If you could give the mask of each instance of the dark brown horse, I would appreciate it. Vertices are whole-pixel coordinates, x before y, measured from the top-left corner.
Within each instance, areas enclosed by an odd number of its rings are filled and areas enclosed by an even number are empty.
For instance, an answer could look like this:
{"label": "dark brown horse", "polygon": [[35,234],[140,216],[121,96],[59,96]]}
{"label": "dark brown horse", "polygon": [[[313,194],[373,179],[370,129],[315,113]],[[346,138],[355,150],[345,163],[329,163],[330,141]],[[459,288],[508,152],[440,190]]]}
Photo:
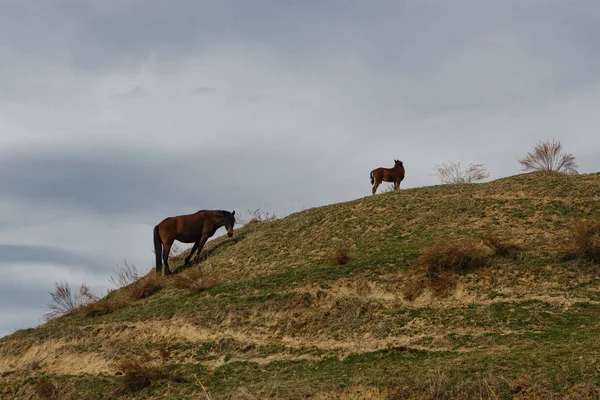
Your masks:
{"label": "dark brown horse", "polygon": [[[213,236],[220,227],[225,226],[229,237],[233,236],[233,228],[235,221],[235,211],[231,212],[220,210],[202,210],[192,214],[166,218],[154,228],[154,244],[156,260],[156,272],[166,275],[171,273],[168,263],[168,259],[172,244],[176,240],[185,243],[194,243],[190,253],[185,260],[185,265],[188,265],[193,254],[197,250],[199,255],[204,245],[209,238]],[[162,271],[162,260],[165,266],[164,271]]]}
{"label": "dark brown horse", "polygon": [[405,178],[405,170],[402,161],[394,160],[395,164],[393,168],[385,168],[381,167],[373,170],[370,174],[371,184],[373,185],[372,189],[372,193],[374,196],[378,187],[382,181],[394,183],[394,190],[399,190],[401,181]]}

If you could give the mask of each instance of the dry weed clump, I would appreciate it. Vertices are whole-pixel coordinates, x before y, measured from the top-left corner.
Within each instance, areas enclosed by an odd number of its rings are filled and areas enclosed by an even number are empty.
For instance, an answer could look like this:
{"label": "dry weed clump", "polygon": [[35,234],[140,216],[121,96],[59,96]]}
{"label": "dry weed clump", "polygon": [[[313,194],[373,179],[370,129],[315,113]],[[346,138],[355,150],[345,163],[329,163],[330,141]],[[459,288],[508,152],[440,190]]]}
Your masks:
{"label": "dry weed clump", "polygon": [[60,398],[60,394],[58,389],[56,385],[45,377],[42,377],[36,381],[35,386],[35,391],[39,398],[45,400],[56,400]]}
{"label": "dry weed clump", "polygon": [[131,300],[129,300],[124,296],[120,293],[116,291],[112,291],[105,297],[95,302],[82,307],[82,313],[86,316],[90,317],[101,316],[109,314],[117,310],[117,309],[127,305],[131,303]]}
{"label": "dry weed clump", "polygon": [[600,217],[592,217],[594,218],[577,221],[573,224],[571,234],[571,241],[575,255],[594,261],[596,263],[600,263]]}
{"label": "dry weed clump", "polygon": [[446,297],[456,285],[458,273],[479,269],[487,265],[495,251],[483,242],[469,239],[446,241],[440,240],[431,247],[424,249],[419,259],[420,272],[409,278],[404,285],[402,291],[403,298],[412,301],[418,297],[428,288],[438,297]]}
{"label": "dry weed clump", "polygon": [[518,258],[522,251],[521,247],[516,244],[509,238],[496,232],[488,231],[483,236],[483,241],[485,245],[489,247],[493,250],[495,255],[515,260]]}
{"label": "dry weed clump", "polygon": [[129,265],[124,257],[124,266],[114,273],[117,275],[109,277],[109,281],[115,285],[117,289],[121,289],[126,292],[131,299],[135,300],[151,296],[161,290],[164,286],[164,282],[162,278],[156,274],[150,273],[140,279],[137,269],[134,264]]}
{"label": "dry weed clump", "polygon": [[134,357],[123,357],[117,364],[117,368],[122,374],[122,385],[118,392],[125,393],[129,393],[136,392],[150,386],[153,386],[162,380],[165,380],[178,383],[182,383],[187,382],[186,377],[178,373],[169,370],[167,363],[170,357],[170,353],[167,345],[163,344],[159,349],[160,360],[153,360],[151,356],[148,352],[143,352],[140,356]]}
{"label": "dry weed clump", "polygon": [[434,276],[449,272],[453,273],[457,273],[481,268],[487,265],[494,251],[482,242],[473,240],[466,239],[449,241],[441,240],[437,242],[432,246],[423,250],[419,263],[425,270],[428,276]]}
{"label": "dry weed clump", "polygon": [[330,258],[329,263],[333,266],[346,264],[351,261],[351,258],[350,258],[346,249],[342,247],[336,249]]}
{"label": "dry weed clump", "polygon": [[124,288],[126,292],[128,292],[130,299],[136,300],[148,297],[158,292],[163,289],[166,285],[165,278],[158,274],[151,272],[150,273],[134,282],[134,283]]}
{"label": "dry weed clump", "polygon": [[125,287],[109,292],[106,297],[82,307],[82,311],[84,315],[92,317],[106,315],[111,313],[122,307],[126,306],[137,300],[151,296],[164,288],[167,284],[165,278],[157,274],[150,272],[150,273]]}
{"label": "dry weed clump", "polygon": [[204,266],[198,266],[200,267],[191,268],[177,275],[173,276],[173,284],[176,288],[188,291],[192,293],[198,293],[202,291],[216,287],[221,283],[219,276],[214,269]]}

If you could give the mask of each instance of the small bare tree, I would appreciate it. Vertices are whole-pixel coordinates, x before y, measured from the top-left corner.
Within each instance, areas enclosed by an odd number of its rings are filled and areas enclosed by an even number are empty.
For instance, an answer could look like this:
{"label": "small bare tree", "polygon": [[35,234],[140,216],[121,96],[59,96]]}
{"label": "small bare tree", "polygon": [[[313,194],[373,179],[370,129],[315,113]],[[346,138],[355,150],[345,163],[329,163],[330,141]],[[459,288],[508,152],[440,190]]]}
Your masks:
{"label": "small bare tree", "polygon": [[447,162],[445,163],[434,167],[434,171],[438,178],[442,184],[457,184],[472,183],[484,180],[489,177],[489,174],[482,164],[469,164],[468,168],[462,169],[459,162]]}
{"label": "small bare tree", "polygon": [[84,306],[99,300],[98,296],[94,295],[86,284],[83,282],[73,298],[70,286],[67,282],[55,282],[55,287],[54,291],[49,293],[53,301],[46,306],[48,310],[44,315],[44,319],[47,321],[54,319],[70,312],[82,306]]}
{"label": "small bare tree", "polygon": [[522,166],[522,170],[527,171],[555,171],[570,174],[578,174],[577,167],[575,163],[575,157],[571,154],[566,154],[562,152],[562,143],[555,139],[552,140],[538,141],[533,151],[527,153],[526,157],[518,161]]}

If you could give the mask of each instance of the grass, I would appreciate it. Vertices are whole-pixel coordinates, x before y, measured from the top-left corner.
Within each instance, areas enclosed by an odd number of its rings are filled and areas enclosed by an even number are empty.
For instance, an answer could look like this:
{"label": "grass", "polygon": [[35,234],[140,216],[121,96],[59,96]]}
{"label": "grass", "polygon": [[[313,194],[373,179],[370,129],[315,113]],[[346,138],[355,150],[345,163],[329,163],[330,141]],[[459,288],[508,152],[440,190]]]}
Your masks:
{"label": "grass", "polygon": [[[221,237],[206,244],[207,259],[184,269],[182,255],[171,258],[175,275],[163,279],[152,273],[114,291],[82,312],[70,313],[37,328],[20,331],[0,340],[0,396],[10,398],[35,398],[36,382],[44,376],[65,396],[75,393],[82,399],[98,399],[107,393],[138,398],[208,398],[222,399],[283,398],[428,398],[599,398],[600,374],[597,328],[600,324],[600,281],[596,262],[579,249],[574,257],[564,258],[565,241],[587,243],[591,230],[575,241],[573,221],[591,221],[600,211],[597,195],[600,191],[600,174],[576,175],[532,173],[481,184],[436,186],[405,190],[312,209],[264,223],[252,223],[236,230],[233,238]],[[37,354],[40,368],[28,368],[24,354]],[[338,248],[352,256],[346,263],[336,261]]]}

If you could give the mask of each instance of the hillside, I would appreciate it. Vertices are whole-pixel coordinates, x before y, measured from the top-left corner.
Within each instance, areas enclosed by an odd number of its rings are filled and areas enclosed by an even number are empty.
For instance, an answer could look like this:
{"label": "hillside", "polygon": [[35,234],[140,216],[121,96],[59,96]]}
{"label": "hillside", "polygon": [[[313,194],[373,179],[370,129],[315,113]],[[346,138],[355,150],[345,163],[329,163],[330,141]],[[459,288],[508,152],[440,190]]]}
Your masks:
{"label": "hillside", "polygon": [[[436,186],[403,190],[302,211],[276,221],[255,223],[236,230],[233,239],[221,238],[208,243],[209,258],[180,273],[180,277],[205,274],[208,289],[196,293],[174,285],[177,277],[155,278],[153,273],[141,279],[151,287],[133,301],[125,288],[112,293],[95,307],[78,310],[37,328],[19,331],[0,340],[0,398],[172,398],[250,399],[345,398],[395,399],[400,398],[600,398],[600,267],[595,262],[571,253],[570,246],[573,222],[600,215],[600,173],[570,176],[552,173],[532,173],[481,184]],[[471,241],[487,252],[484,266],[438,276],[434,282],[418,261],[421,254],[435,243],[449,243],[455,240]],[[493,246],[497,241],[504,243],[504,253]],[[181,266],[182,258],[174,259],[171,266]],[[345,250],[350,261],[341,259]]]}

